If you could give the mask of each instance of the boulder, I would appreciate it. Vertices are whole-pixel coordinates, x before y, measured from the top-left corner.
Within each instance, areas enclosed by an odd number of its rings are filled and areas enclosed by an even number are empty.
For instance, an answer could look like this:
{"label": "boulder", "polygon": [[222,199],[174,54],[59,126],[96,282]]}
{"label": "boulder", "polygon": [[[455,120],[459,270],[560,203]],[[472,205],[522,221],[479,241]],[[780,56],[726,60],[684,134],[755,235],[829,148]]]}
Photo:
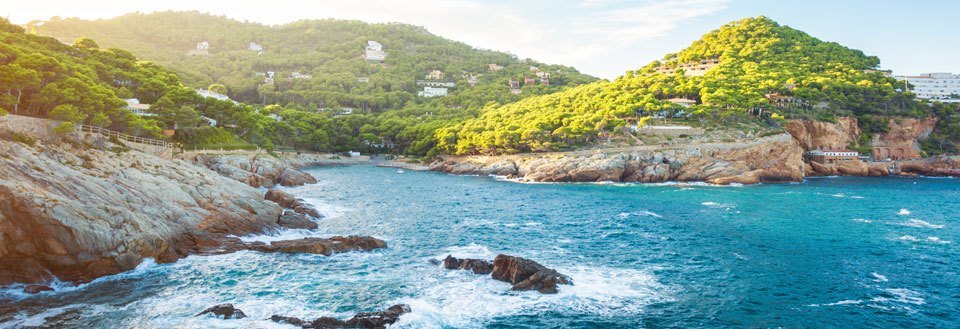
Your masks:
{"label": "boulder", "polygon": [[306,215],[292,211],[285,211],[278,220],[278,225],[285,228],[296,229],[306,229],[310,230],[315,229],[319,226],[317,223],[309,219]]}
{"label": "boulder", "polygon": [[26,293],[31,294],[37,294],[41,292],[47,291],[51,291],[55,290],[51,287],[44,285],[28,285],[22,290]]}
{"label": "boulder", "polygon": [[299,326],[303,328],[318,329],[345,328],[378,329],[382,329],[397,322],[401,315],[411,312],[410,306],[403,304],[399,304],[390,307],[383,311],[358,313],[350,319],[346,321],[331,317],[321,317],[309,322],[298,318],[274,315],[271,318],[272,321]]}
{"label": "boulder", "polygon": [[522,291],[529,290],[536,290],[542,293],[551,294],[558,292],[558,285],[563,284],[572,284],[572,280],[567,276],[561,274],[555,270],[547,268],[537,262],[523,258],[500,254],[495,259],[493,265],[492,277],[497,280],[503,281],[512,284],[512,290]]}
{"label": "boulder", "polygon": [[493,264],[488,261],[479,259],[461,259],[455,258],[449,255],[443,260],[443,267],[446,269],[453,269],[470,270],[476,274],[490,274],[493,270]]}
{"label": "boulder", "polygon": [[221,304],[210,307],[195,316],[201,316],[207,314],[213,314],[218,317],[222,317],[225,319],[241,319],[247,317],[240,309],[236,309],[233,305],[229,303],[224,303],[226,304]]}
{"label": "boulder", "polygon": [[308,184],[313,184],[317,183],[316,178],[311,175],[295,169],[287,167],[283,170],[279,177],[279,184],[287,187],[300,186]]}
{"label": "boulder", "polygon": [[275,189],[269,189],[264,196],[264,199],[274,202],[285,208],[291,209],[298,213],[310,216],[316,218],[320,218],[321,214],[315,208],[308,204],[303,200],[295,197],[288,193]]}

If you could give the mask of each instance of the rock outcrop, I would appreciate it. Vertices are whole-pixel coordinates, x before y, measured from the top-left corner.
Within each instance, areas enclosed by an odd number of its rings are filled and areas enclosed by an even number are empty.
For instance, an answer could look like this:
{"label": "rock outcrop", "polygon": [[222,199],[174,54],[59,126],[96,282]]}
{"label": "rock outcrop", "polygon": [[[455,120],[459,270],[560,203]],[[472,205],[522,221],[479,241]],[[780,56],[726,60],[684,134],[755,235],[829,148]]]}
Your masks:
{"label": "rock outcrop", "polygon": [[45,285],[41,285],[31,284],[33,285],[28,285],[24,287],[23,291],[26,293],[31,294],[37,294],[46,291],[51,291],[55,290],[51,287]]}
{"label": "rock outcrop", "polygon": [[227,303],[213,306],[207,309],[196,315],[197,317],[202,316],[206,314],[212,314],[218,317],[223,317],[223,319],[241,319],[246,317],[246,314],[241,310],[234,307],[233,304]]}
{"label": "rock outcrop", "polygon": [[443,268],[454,270],[470,270],[477,274],[489,274],[494,279],[512,284],[511,290],[522,291],[535,290],[545,294],[554,294],[558,292],[558,285],[565,284],[573,284],[572,280],[567,276],[561,274],[555,270],[546,267],[534,261],[523,258],[500,254],[491,262],[479,259],[458,259],[448,255],[443,261]]}
{"label": "rock outcrop", "polygon": [[303,229],[312,230],[318,228],[318,224],[310,219],[305,214],[294,212],[296,211],[285,210],[278,220],[278,225],[285,228],[294,229]]}
{"label": "rock outcrop", "polygon": [[392,324],[396,323],[401,315],[411,312],[410,306],[403,304],[399,304],[390,307],[383,311],[359,313],[350,319],[344,321],[331,317],[321,317],[309,322],[298,318],[275,315],[271,317],[271,321],[289,324],[303,328],[318,329],[347,328],[376,329],[383,329]]}
{"label": "rock outcrop", "polygon": [[276,185],[289,186],[297,186],[316,183],[316,179],[310,175],[300,171],[278,159],[265,155],[256,155],[252,156],[242,155],[196,155],[193,161],[225,176],[247,184],[253,187],[271,187]]}
{"label": "rock outcrop", "polygon": [[430,169],[457,174],[497,174],[529,181],[550,182],[595,182],[599,181],[632,182],[701,181],[718,184],[799,181],[804,177],[803,150],[788,134],[781,134],[743,143],[691,144],[665,147],[649,146],[567,152],[475,157],[446,157],[431,164]]}
{"label": "rock outcrop", "polygon": [[960,157],[953,157],[941,156],[922,160],[905,162],[901,162],[898,169],[901,173],[906,174],[929,176],[943,176],[960,177]]}
{"label": "rock outcrop", "polygon": [[316,218],[320,218],[322,214],[312,206],[308,204],[303,200],[295,197],[285,192],[275,189],[270,189],[264,194],[264,199],[275,202],[282,207],[294,210],[295,212]]}
{"label": "rock outcrop", "polygon": [[446,269],[453,269],[470,270],[475,274],[491,274],[493,271],[493,264],[488,261],[479,259],[461,259],[455,258],[449,255],[443,260],[443,267]]}
{"label": "rock outcrop", "polygon": [[501,254],[496,257],[493,263],[493,270],[491,275],[494,279],[506,282],[512,284],[512,290],[524,291],[527,290],[536,290],[542,293],[551,294],[558,292],[558,285],[565,284],[572,284],[572,280],[568,277],[559,273],[556,270],[547,268],[534,261],[523,258],[505,255]]}
{"label": "rock outcrop", "polygon": [[132,269],[148,257],[160,262],[170,262],[217,243],[224,235],[244,235],[277,228],[281,207],[263,199],[261,193],[255,189],[206,169],[181,160],[167,160],[150,154],[133,151],[119,153],[91,148],[96,143],[87,140],[56,144],[37,143],[30,145],[0,139],[0,209],[0,265],[0,284],[44,282],[56,277],[63,281],[82,282]]}
{"label": "rock outcrop", "polygon": [[305,238],[292,240],[274,241],[267,244],[261,242],[245,243],[236,238],[225,238],[222,246],[217,246],[208,251],[210,253],[229,253],[241,250],[251,250],[268,253],[308,253],[328,256],[337,253],[341,253],[353,251],[369,251],[388,247],[382,240],[366,236],[336,236],[329,238]]}
{"label": "rock outcrop", "polygon": [[874,157],[880,159],[906,159],[919,158],[921,155],[921,142],[928,137],[936,126],[937,119],[932,117],[927,119],[904,118],[892,118],[888,119],[888,132],[875,135],[871,144],[873,148]]}
{"label": "rock outcrop", "polygon": [[860,161],[850,161],[837,164],[823,164],[815,162],[807,163],[806,176],[852,176],[879,177],[891,175],[889,164],[885,163],[868,163]]}

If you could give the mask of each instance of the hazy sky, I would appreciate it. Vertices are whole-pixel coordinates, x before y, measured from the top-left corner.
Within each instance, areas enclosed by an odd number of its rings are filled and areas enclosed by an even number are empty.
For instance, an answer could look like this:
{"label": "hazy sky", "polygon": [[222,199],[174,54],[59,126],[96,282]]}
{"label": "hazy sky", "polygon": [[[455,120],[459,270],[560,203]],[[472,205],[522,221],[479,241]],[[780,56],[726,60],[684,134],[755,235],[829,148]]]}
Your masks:
{"label": "hazy sky", "polygon": [[108,18],[135,11],[148,12],[163,10],[193,10],[269,24],[280,24],[297,20],[327,18],[356,19],[371,22],[400,22],[424,26],[433,33],[478,47],[506,51],[548,63],[571,65],[586,73],[611,79],[628,70],[642,66],[666,53],[681,50],[703,34],[727,22],[742,18],[763,15],[827,41],[835,41],[881,58],[883,68],[902,74],[933,72],[960,72],[960,23],[955,19],[960,10],[960,1],[942,0],[881,1],[853,0],[635,0],[587,0],[565,1],[530,0],[329,0],[312,1],[282,0],[247,2],[220,0],[29,0],[9,2],[0,8],[0,15],[7,15],[15,24],[53,17]]}

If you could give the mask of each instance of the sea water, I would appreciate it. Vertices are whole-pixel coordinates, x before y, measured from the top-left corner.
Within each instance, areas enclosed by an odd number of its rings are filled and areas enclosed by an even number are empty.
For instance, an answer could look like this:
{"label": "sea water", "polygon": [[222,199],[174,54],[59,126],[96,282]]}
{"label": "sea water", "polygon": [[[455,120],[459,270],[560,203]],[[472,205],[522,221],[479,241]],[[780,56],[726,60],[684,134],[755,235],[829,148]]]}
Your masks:
{"label": "sea water", "polygon": [[[357,312],[381,310],[398,303],[407,303],[414,310],[393,327],[415,328],[843,327],[957,327],[960,323],[960,248],[960,180],[923,178],[820,178],[800,183],[726,187],[693,184],[521,184],[488,177],[454,176],[431,172],[396,173],[393,169],[356,166],[310,169],[320,183],[285,190],[310,202],[324,214],[317,230],[291,230],[243,238],[247,240],[271,241],[312,236],[371,235],[385,240],[390,248],[367,253],[353,252],[328,257],[303,254],[266,254],[249,251],[213,256],[191,256],[171,264],[146,263],[136,270],[78,286],[57,283],[57,291],[30,296],[18,292],[23,286],[8,287],[0,296],[0,327],[167,328],[293,328],[266,320],[273,314],[311,319],[321,316],[348,318]],[[429,261],[450,256],[490,259],[501,253],[529,258],[572,277],[574,286],[561,286],[558,295],[510,291],[509,284],[467,271],[445,270]],[[194,316],[211,305],[230,302],[250,316],[239,321]]]}

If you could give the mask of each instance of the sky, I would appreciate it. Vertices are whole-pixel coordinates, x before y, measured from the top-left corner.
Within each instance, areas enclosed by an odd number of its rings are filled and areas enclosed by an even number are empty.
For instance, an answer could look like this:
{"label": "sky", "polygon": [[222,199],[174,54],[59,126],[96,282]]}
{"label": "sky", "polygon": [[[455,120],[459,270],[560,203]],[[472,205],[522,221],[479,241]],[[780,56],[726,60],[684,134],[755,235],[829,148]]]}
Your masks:
{"label": "sky", "polygon": [[0,14],[19,24],[55,16],[91,19],[109,18],[132,12],[146,13],[167,10],[192,10],[273,25],[304,19],[338,18],[377,22],[398,22],[424,26],[432,33],[480,48],[504,51],[547,63],[573,66],[582,72],[603,78],[611,79],[660,58],[665,54],[680,51],[704,34],[730,21],[763,15],[827,41],[834,41],[879,57],[882,69],[892,69],[895,74],[915,74],[933,72],[960,72],[960,26],[955,18],[960,11],[960,0],[916,0],[906,1],[872,0],[575,0],[568,1],[520,0],[276,0],[242,3],[228,0],[31,0],[9,2],[0,8]]}

